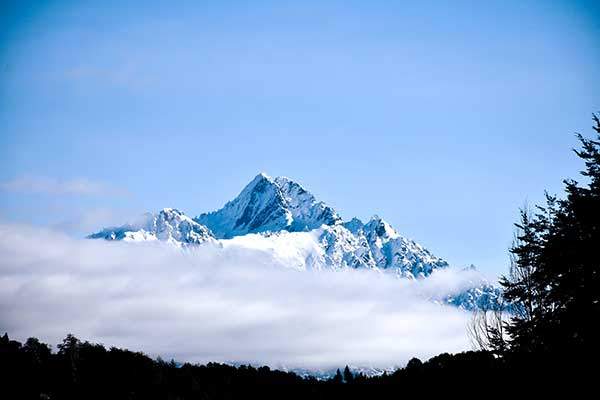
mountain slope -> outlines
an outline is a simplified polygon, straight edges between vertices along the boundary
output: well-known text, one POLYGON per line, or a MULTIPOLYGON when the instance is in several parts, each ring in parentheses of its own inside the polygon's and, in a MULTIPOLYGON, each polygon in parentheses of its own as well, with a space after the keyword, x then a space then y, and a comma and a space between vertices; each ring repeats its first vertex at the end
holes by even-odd
POLYGON ((375 215, 368 223, 358 230, 360 235, 361 230, 370 245, 375 262, 381 269, 395 269, 405 277, 414 278, 427 276, 432 273, 434 269, 447 267, 449 264, 440 258, 435 256, 422 246, 414 241, 400 236, 386 221, 375 215))
POLYGON ((250 182, 234 200, 228 202, 220 210, 200 215, 193 220, 208 227, 218 239, 226 239, 245 234, 284 230, 289 231, 306 231, 317 228, 324 224, 331 225, 341 222, 340 218, 332 208, 321 202, 317 202, 313 195, 306 191, 303 187, 287 178, 283 177, 273 179, 262 172, 250 182))
POLYGON ((313 195, 307 191, 299 184, 286 177, 278 177, 273 180, 279 187, 285 199, 288 208, 292 215, 293 221, 290 227, 292 231, 306 231, 320 227, 322 225, 333 225, 341 223, 341 219, 334 209, 322 202, 317 201, 313 195))
POLYGON ((178 210, 170 208, 165 208, 157 214, 148 213, 143 216, 141 221, 132 224, 128 224, 118 227, 106 228, 99 232, 89 235, 88 238, 93 239, 119 240, 130 241, 161 241, 170 243, 178 246, 197 245, 208 242, 217 242, 211 231, 204 226, 199 224, 188 217, 178 210))

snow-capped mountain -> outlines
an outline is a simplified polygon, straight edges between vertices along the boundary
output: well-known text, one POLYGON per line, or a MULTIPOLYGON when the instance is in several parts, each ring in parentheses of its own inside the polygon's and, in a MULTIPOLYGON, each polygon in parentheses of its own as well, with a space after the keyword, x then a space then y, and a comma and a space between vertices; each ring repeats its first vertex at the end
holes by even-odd
POLYGON ((439 258, 434 256, 427 250, 413 241, 402 237, 388 224, 375 216, 369 223, 354 233, 342 224, 330 225, 323 225, 319 228, 303 232, 294 232, 284 231, 242 235, 229 239, 219 240, 224 247, 234 246, 251 249, 259 249, 271 253, 274 259, 282 265, 299 270, 315 269, 320 270, 326 269, 363 268, 391 272, 405 278, 419 278, 427 276, 437 268, 444 268, 449 265, 439 258), (377 229, 385 224, 386 230, 377 229))
POLYGON ((262 172, 250 182, 235 199, 229 202, 220 210, 202 214, 193 220, 208 227, 217 238, 224 239, 246 234, 273 231, 308 231, 319 227, 324 224, 329 225, 341 223, 341 219, 333 209, 322 202, 317 202, 313 195, 308 192, 300 185, 285 177, 271 178, 262 172))
POLYGON ((197 223, 180 211, 172 208, 166 208, 155 214, 147 213, 142 216, 141 220, 131 224, 127 224, 120 227, 116 227, 106 228, 87 237, 91 239, 121 240, 128 241, 161 241, 173 244, 178 246, 197 245, 208 242, 216 242, 215 237, 209 229, 202 225, 197 223))
POLYGON ((350 268, 361 268, 378 269, 369 253, 369 247, 364 238, 356 237, 341 225, 330 226, 324 225, 319 228, 310 231, 296 232, 283 231, 266 233, 241 235, 233 238, 220 240, 221 245, 226 249, 230 247, 264 251, 270 254, 275 264, 299 270, 307 270, 311 269, 318 270, 336 270, 350 268))
POLYGON ((399 273, 403 276, 412 278, 428 276, 434 269, 448 267, 448 263, 432 254, 425 248, 414 241, 403 237, 394 230, 391 225, 376 215, 366 224, 361 226, 362 222, 355 218, 348 223, 354 231, 356 236, 364 236, 369 246, 372 257, 375 263, 379 268, 387 270, 391 269, 399 273))
POLYGON ((446 304, 450 304, 469 311, 481 310, 482 309, 493 311, 494 310, 505 310, 511 312, 511 307, 504 302, 500 288, 494 286, 487 282, 481 284, 456 294, 447 296, 441 301, 446 304))
MULTIPOLYGON (((202 214, 192 219, 175 209, 167 208, 156 214, 146 214, 141 221, 119 227, 108 228, 87 237, 93 239, 136 241, 160 241, 183 247, 212 243, 226 248, 231 247, 268 252, 275 264, 300 270, 315 269, 321 270, 326 269, 335 270, 351 268, 369 269, 382 272, 388 272, 403 278, 421 279, 430 275, 436 270, 447 268, 448 263, 414 241, 402 236, 388 223, 375 214, 366 224, 356 218, 344 223, 333 208, 319 201, 299 184, 286 177, 272 178, 263 173, 256 176, 235 199, 226 203, 220 210, 202 214)), ((474 309, 500 300, 500 290, 484 282, 474 285, 472 289, 445 298, 440 301, 467 309, 474 309)))

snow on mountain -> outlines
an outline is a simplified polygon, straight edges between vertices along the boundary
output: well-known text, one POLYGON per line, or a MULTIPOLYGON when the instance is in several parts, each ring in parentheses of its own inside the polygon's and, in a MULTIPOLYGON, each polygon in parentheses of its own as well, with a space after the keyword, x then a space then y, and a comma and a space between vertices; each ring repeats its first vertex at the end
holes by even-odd
POLYGON ((236 236, 230 239, 221 239, 220 242, 224 249, 233 248, 237 248, 262 251, 269 254, 275 265, 298 270, 319 269, 323 269, 326 264, 322 261, 324 253, 323 250, 315 239, 316 231, 306 232, 295 232, 282 231, 273 233, 272 232, 255 234, 252 233, 244 235, 236 236))
POLYGON ((469 280, 469 289, 459 291, 456 293, 448 293, 445 297, 436 299, 445 304, 450 304, 469 311, 481 310, 482 309, 493 311, 494 310, 502 310, 511 312, 511 306, 505 302, 500 288, 492 284, 472 265, 462 270, 462 272, 471 274, 473 278, 469 280))
POLYGON ((358 268, 377 269, 377 265, 371 254, 371 248, 364 235, 355 235, 342 225, 337 225, 333 226, 323 226, 318 232, 318 240, 326 255, 325 260, 328 264, 340 268, 358 268))
MULTIPOLYGON (((205 225, 219 238, 228 239, 236 238, 251 233, 281 232, 281 235, 269 235, 269 240, 284 248, 290 245, 302 247, 308 237, 317 242, 319 251, 310 252, 301 263, 304 267, 325 268, 376 268, 394 271, 403 276, 413 278, 427 276, 436 268, 445 268, 448 264, 415 242, 400 236, 388 223, 376 216, 365 225, 356 218, 344 224, 333 208, 319 201, 299 184, 286 177, 271 178, 263 173, 255 177, 236 198, 217 211, 203 214, 193 220, 199 223, 205 225), (285 235, 285 232, 314 232, 310 235, 285 235)), ((245 241, 238 239, 235 243, 245 241)))
POLYGON ((359 219, 355 217, 350 220, 351 221, 345 222, 343 223, 344 227, 345 227, 351 232, 354 234, 358 234, 364 227, 364 223, 359 219))
POLYGON ((272 178, 261 172, 250 182, 235 199, 225 204, 222 209, 213 212, 201 214, 193 220, 208 227, 219 239, 226 239, 250 233, 285 231, 308 231, 319 227, 324 224, 331 225, 342 222, 340 218, 334 210, 322 202, 317 202, 313 195, 308 192, 300 185, 285 177, 272 178))
POLYGON ((342 224, 325 225, 307 232, 294 232, 284 231, 242 235, 219 241, 225 247, 236 246, 269 252, 278 263, 284 266, 300 270, 313 269, 321 270, 326 269, 362 268, 380 270, 397 274, 402 277, 414 279, 427 276, 437 268, 444 268, 449 265, 439 258, 434 256, 427 250, 413 241, 402 237, 388 224, 377 216, 354 233, 342 224))
POLYGON ((366 224, 355 218, 344 224, 324 228, 320 238, 322 245, 336 262, 337 264, 353 268, 375 268, 395 273, 403 277, 414 279, 428 276, 435 269, 449 266, 445 261, 435 256, 419 244, 398 234, 386 221, 376 215, 366 224))
POLYGON ((132 224, 128 224, 118 227, 106 228, 99 232, 89 235, 88 238, 93 239, 120 240, 136 242, 139 241, 158 241, 167 242, 179 246, 196 245, 208 242, 216 242, 215 238, 208 228, 194 221, 178 210, 171 208, 165 208, 157 214, 147 213, 143 216, 141 220, 132 224))
POLYGON ((479 285, 458 293, 446 296, 446 297, 440 301, 445 304, 450 304, 468 311, 472 311, 484 309, 487 310, 502 310, 511 311, 510 307, 506 305, 502 296, 502 292, 499 288, 488 283, 484 283, 479 285))
POLYGON ((393 269, 403 276, 411 278, 415 278, 428 276, 435 268, 446 268, 449 264, 440 258, 435 256, 422 246, 414 241, 401 236, 385 221, 376 215, 357 232, 362 232, 370 245, 371 252, 377 266, 383 269, 393 269))
MULTIPOLYGON (((234 247, 265 252, 271 256, 274 264, 299 270, 316 269, 366 269, 391 273, 403 278, 420 279, 427 277, 435 271, 447 268, 448 263, 414 241, 402 236, 388 223, 376 215, 365 224, 356 218, 344 223, 333 208, 319 201, 299 184, 286 177, 272 178, 261 172, 234 199, 228 202, 219 210, 201 215, 192 219, 175 209, 167 208, 156 214, 145 214, 141 222, 105 229, 87 237, 94 239, 137 241, 162 241, 181 247, 206 243, 219 243, 223 248, 234 247)), ((468 310, 492 306, 501 300, 500 290, 484 281, 475 283, 467 290, 438 299, 433 300, 455 305, 468 310)))
POLYGON ((273 180, 279 187, 285 199, 294 221, 290 227, 292 231, 306 231, 320 227, 322 225, 333 225, 341 223, 341 219, 334 210, 323 202, 318 202, 312 194, 305 190, 302 186, 286 177, 278 177, 273 180))
POLYGON ((296 232, 283 231, 255 234, 248 234, 220 240, 223 248, 238 247, 269 252, 275 263, 284 267, 300 270, 322 270, 326 269, 337 270, 347 268, 366 268, 373 269, 377 268, 370 254, 368 245, 363 237, 357 237, 341 225, 328 226, 324 225, 319 228, 310 231, 296 232))

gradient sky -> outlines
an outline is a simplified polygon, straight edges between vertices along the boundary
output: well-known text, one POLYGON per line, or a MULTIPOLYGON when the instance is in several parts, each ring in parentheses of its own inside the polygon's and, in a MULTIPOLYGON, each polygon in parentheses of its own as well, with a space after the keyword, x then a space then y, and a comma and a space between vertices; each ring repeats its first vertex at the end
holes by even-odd
POLYGON ((542 201, 544 190, 560 194, 564 177, 575 177, 582 166, 570 149, 578 145, 573 132, 591 133, 591 113, 600 110, 600 4, 594 1, 271 1, 126 2, 122 1, 4 1, 0 2, 0 214, 2 220, 51 226, 79 236, 150 210, 173 206, 191 215, 219 208, 259 172, 291 176, 349 220, 354 215, 366 220, 377 212, 402 234, 415 239, 454 265, 474 264, 491 276, 507 271, 508 252, 519 207, 542 201))

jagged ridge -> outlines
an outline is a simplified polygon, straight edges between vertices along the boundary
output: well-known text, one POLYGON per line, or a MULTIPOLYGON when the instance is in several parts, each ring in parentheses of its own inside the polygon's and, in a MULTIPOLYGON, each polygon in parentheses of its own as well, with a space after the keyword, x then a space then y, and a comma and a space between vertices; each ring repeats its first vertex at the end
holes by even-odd
POLYGON ((271 178, 262 172, 250 182, 235 199, 227 203, 220 210, 200 215, 193 220, 208 227, 218 239, 226 239, 250 233, 256 233, 272 231, 308 231, 319 227, 324 224, 329 225, 340 223, 341 219, 333 209, 322 202, 318 202, 312 194, 305 190, 302 186, 286 177, 271 178))
POLYGON ((138 222, 117 227, 106 228, 99 232, 89 235, 88 238, 93 239, 119 240, 130 241, 161 241, 180 246, 191 245, 196 245, 208 242, 216 242, 216 239, 212 233, 207 227, 196 222, 177 209, 169 208, 165 208, 156 214, 146 213, 138 222))

